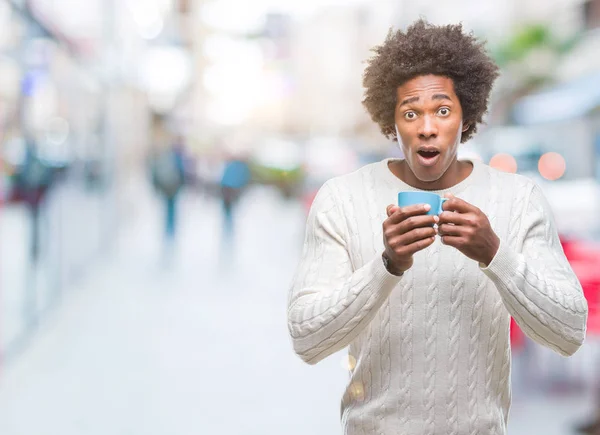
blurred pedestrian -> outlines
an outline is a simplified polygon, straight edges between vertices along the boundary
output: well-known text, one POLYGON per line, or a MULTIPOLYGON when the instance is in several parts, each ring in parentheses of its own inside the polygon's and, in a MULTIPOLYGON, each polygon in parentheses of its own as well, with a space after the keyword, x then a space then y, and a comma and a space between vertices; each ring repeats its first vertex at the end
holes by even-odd
POLYGON ((397 141, 404 158, 388 158, 326 182, 317 193, 308 217, 304 247, 288 298, 288 327, 296 354, 311 365, 349 346, 346 363, 351 375, 340 409, 344 433, 444 435, 449 433, 505 434, 511 400, 509 327, 511 316, 530 339, 565 356, 573 355, 583 343, 588 308, 581 286, 562 251, 549 205, 539 186, 524 176, 498 171, 476 159, 457 159, 458 147, 474 135, 486 111, 498 68, 474 35, 464 33, 461 25, 434 26, 420 19, 405 31, 390 32, 382 45, 376 47, 363 76, 365 107, 386 138, 397 141), (418 192, 417 202, 397 206, 398 192, 418 192))
POLYGON ((245 189, 248 185, 250 181, 250 171, 248 163, 243 159, 239 157, 233 157, 226 160, 220 181, 224 228, 226 235, 231 235, 234 228, 234 209, 245 189))
POLYGON ((53 181, 53 171, 50 165, 42 159, 38 155, 36 144, 33 138, 26 138, 25 157, 23 163, 17 169, 14 175, 14 184, 16 192, 16 196, 26 204, 29 211, 31 227, 30 250, 30 258, 33 264, 38 261, 41 241, 40 221, 41 217, 41 212, 46 195, 53 181))
POLYGON ((176 237, 177 225, 177 207, 179 194, 185 183, 184 146, 182 138, 178 137, 172 144, 165 149, 159 151, 153 156, 152 165, 152 178, 153 184, 161 196, 164 204, 164 231, 165 239, 168 245, 172 244, 176 237))

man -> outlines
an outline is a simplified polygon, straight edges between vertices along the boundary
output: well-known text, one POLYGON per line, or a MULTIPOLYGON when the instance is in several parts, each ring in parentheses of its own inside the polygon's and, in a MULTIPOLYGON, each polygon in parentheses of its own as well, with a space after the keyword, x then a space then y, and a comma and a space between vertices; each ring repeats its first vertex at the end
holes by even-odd
POLYGON ((460 25, 434 26, 420 20, 405 31, 390 32, 383 45, 376 47, 364 74, 365 106, 386 137, 398 140, 404 159, 386 159, 324 183, 315 199, 308 217, 304 250, 289 294, 288 325, 296 353, 311 365, 348 346, 351 378, 342 401, 342 422, 346 434, 505 434, 511 399, 509 325, 511 315, 530 339, 569 357, 583 344, 588 309, 580 285, 562 251, 550 209, 539 187, 523 176, 499 172, 476 160, 457 160, 457 147, 472 137, 487 110, 488 100, 498 69, 474 36, 464 34, 460 25), (440 217, 427 215, 424 204, 400 208, 396 204, 398 191, 426 190, 448 197, 440 217))
POLYGON ((175 239, 177 226, 177 201, 180 193, 185 184, 184 142, 182 137, 178 137, 168 148, 158 151, 153 157, 151 171, 152 169, 152 181, 154 186, 163 198, 165 207, 164 222, 165 240, 170 248, 175 239))
POLYGON ((249 167, 244 158, 238 157, 231 157, 226 160, 220 181, 223 212, 224 234, 227 236, 231 236, 234 229, 234 220, 233 222, 234 209, 244 191, 250 182, 251 175, 249 167))
POLYGON ((25 157, 23 163, 14 175, 15 189, 26 204, 31 217, 30 256, 32 263, 37 263, 39 259, 41 240, 41 227, 43 220, 42 214, 45 200, 48 192, 55 180, 55 172, 40 156, 35 141, 32 137, 27 137, 26 142, 25 157))

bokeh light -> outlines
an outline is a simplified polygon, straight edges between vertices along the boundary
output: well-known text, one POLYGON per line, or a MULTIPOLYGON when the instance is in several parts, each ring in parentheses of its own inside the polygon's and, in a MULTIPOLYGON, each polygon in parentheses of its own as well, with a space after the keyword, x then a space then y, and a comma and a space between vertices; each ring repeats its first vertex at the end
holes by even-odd
POLYGON ((548 180, 552 181, 557 180, 563 176, 565 172, 566 168, 566 162, 562 155, 558 153, 554 152, 549 152, 542 155, 538 163, 538 169, 542 177, 548 180))
POLYGON ((359 401, 363 401, 365 397, 365 391, 364 386, 362 382, 355 382, 351 384, 350 389, 350 393, 353 399, 359 401))
POLYGON ((356 359, 351 355, 345 355, 342 359, 341 365, 344 370, 352 371, 355 369, 356 365, 356 359))
POLYGON ((498 154, 494 155, 491 159, 489 163, 490 166, 501 171, 512 173, 517 173, 517 163, 515 159, 512 155, 503 153, 498 154))

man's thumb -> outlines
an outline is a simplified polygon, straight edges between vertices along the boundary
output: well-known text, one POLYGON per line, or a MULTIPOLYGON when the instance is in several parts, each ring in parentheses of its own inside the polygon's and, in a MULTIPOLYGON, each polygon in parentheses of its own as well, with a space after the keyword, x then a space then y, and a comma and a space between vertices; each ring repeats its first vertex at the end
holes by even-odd
POLYGON ((392 215, 394 211, 395 205, 388 205, 387 210, 386 208, 387 216, 390 217, 392 215))

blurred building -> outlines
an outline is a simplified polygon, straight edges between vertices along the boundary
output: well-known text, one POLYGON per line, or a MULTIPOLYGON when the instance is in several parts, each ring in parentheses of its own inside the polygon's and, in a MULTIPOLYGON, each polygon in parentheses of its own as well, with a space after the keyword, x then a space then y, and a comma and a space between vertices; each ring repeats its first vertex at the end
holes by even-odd
POLYGON ((116 237, 121 224, 136 214, 130 202, 144 182, 145 157, 152 140, 151 122, 155 113, 173 112, 180 95, 190 83, 191 67, 185 43, 190 39, 181 23, 187 6, 167 1, 131 1, 125 2, 96 0, 82 3, 66 1, 33 0, 29 1, 1 0, 0 8, 0 130, 2 141, 2 197, 4 204, 0 211, 4 234, 12 235, 2 239, 0 263, 1 289, 0 312, 1 330, 0 353, 8 354, 32 329, 45 312, 62 298, 64 290, 89 269, 116 237), (31 236, 26 209, 21 199, 15 197, 14 175, 24 164, 29 148, 33 148, 42 163, 60 173, 42 204, 39 262, 34 263, 26 254, 31 236))

